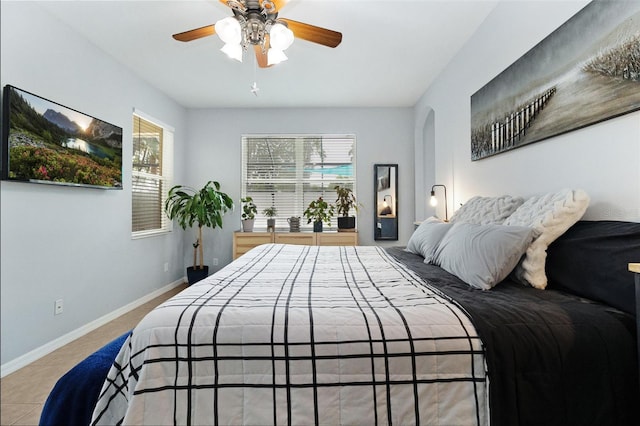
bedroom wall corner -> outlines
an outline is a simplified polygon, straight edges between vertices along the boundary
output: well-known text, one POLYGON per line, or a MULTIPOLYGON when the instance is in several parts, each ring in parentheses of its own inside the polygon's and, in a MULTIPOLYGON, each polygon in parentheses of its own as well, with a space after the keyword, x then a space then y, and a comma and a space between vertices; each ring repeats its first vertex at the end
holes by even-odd
POLYGON ((416 109, 414 118, 415 122, 415 154, 414 158, 415 166, 415 183, 414 202, 415 206, 414 221, 420 221, 430 216, 436 215, 436 209, 429 205, 430 191, 433 184, 440 183, 435 181, 435 112, 432 108, 428 107, 416 109))
MULTIPOLYGON (((186 153, 187 157, 207 158, 188 167, 187 182, 192 185, 200 185, 210 179, 218 179, 224 189, 238 205, 241 189, 241 136, 247 134, 355 134, 357 142, 356 150, 357 196, 363 206, 358 214, 359 243, 363 245, 373 245, 373 163, 399 163, 400 193, 399 197, 400 225, 398 242, 381 242, 385 245, 406 244, 413 230, 414 202, 413 118, 411 108, 317 108, 221 109, 193 109, 188 111, 189 142, 186 153)), ((240 228, 240 209, 236 208, 234 212, 226 215, 223 221, 223 229, 205 230, 205 260, 209 262, 212 257, 219 257, 221 267, 231 261, 232 233, 240 228)), ((185 236, 184 245, 191 244, 192 233, 185 236)), ((185 253, 185 262, 189 262, 190 253, 185 253)), ((285 218, 277 218, 277 225, 285 218)))

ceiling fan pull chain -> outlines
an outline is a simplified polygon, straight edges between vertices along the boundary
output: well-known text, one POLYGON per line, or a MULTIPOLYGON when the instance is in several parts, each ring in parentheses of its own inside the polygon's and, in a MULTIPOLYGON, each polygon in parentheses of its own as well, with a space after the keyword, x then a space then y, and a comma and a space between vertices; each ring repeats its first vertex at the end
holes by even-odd
POLYGON ((257 81, 257 59, 254 55, 254 81, 251 87, 250 91, 257 97, 260 89, 258 88, 257 81))

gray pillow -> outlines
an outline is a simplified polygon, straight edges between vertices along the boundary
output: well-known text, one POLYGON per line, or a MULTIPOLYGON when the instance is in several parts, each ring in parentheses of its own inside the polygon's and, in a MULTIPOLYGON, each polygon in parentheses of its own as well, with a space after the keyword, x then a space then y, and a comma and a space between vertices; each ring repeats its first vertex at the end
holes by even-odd
POLYGON ((452 225, 432 217, 422 222, 418 228, 414 232, 407 243, 406 250, 415 254, 423 256, 425 263, 433 263, 434 255, 439 243, 452 225))
POLYGON ((492 224, 482 225, 467 223, 456 223, 443 238, 435 254, 435 263, 447 271, 455 275, 473 287, 486 290, 490 289, 507 277, 517 264, 535 236, 535 232, 532 228, 520 226, 508 226, 492 224))

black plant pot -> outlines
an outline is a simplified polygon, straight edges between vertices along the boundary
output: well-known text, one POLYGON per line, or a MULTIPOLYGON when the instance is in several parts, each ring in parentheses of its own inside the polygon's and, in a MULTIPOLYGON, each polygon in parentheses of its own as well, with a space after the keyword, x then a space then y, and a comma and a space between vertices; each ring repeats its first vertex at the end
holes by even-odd
POLYGON ((321 221, 319 222, 314 222, 313 227, 313 232, 323 232, 323 222, 321 221))
POLYGON ((355 231, 356 225, 356 217, 354 216, 341 216, 337 218, 338 226, 338 231, 345 232, 350 232, 355 231))
POLYGON ((204 265, 202 269, 198 268, 190 267, 187 268, 187 275, 189 286, 207 277, 208 275, 208 266, 204 265))

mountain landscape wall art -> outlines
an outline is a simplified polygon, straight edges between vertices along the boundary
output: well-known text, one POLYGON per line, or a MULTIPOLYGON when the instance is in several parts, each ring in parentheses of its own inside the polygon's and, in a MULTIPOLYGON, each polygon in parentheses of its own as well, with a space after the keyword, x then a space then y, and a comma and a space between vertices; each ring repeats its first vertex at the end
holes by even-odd
POLYGON ((56 103, 7 84, 4 89, 2 165, 2 179, 9 180, 77 186, 85 186, 109 189, 122 189, 122 128, 56 103))

